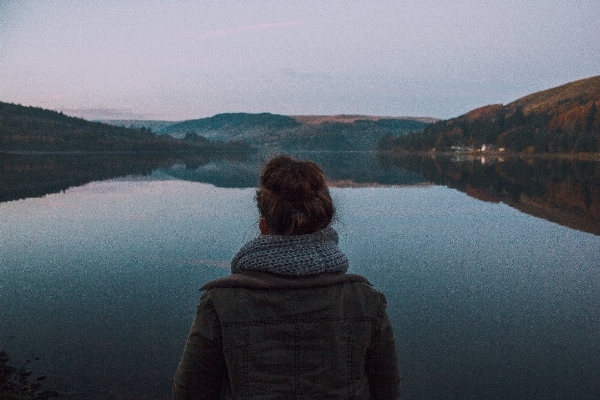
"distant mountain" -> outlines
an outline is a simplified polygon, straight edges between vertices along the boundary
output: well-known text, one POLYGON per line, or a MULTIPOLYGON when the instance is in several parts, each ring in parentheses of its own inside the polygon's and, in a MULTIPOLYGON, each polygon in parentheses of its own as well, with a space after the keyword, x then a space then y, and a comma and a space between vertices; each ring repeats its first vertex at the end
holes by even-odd
POLYGON ((267 113, 254 114, 246 113, 223 113, 211 117, 179 122, 168 126, 160 130, 161 133, 165 133, 177 136, 183 136, 188 133, 194 133, 212 139, 224 140, 237 139, 247 140, 262 133, 296 127, 301 124, 294 119, 286 116, 267 113))
POLYGON ((284 150, 373 150, 380 139, 386 135, 399 135, 409 132, 422 130, 433 119, 404 117, 400 118, 388 117, 360 116, 356 115, 348 116, 288 116, 266 113, 257 114, 239 113, 226 113, 207 118, 179 122, 159 130, 160 133, 165 133, 177 137, 193 134, 213 140, 239 140, 247 142, 254 146, 280 148, 284 150))
POLYGON ((154 132, 158 132, 163 129, 178 122, 178 121, 152 120, 95 120, 92 122, 99 122, 112 125, 130 128, 145 128, 149 129, 154 132))
POLYGON ((315 149, 356 151, 357 150, 374 150, 381 138, 387 135, 403 135, 409 132, 420 131, 429 124, 411 119, 402 119, 382 117, 378 119, 357 119, 352 122, 325 122, 317 124, 304 124, 291 132, 284 132, 273 139, 275 145, 279 145, 285 150, 311 150, 315 149))
POLYGON ((232 113, 218 114, 212 117, 178 122, 162 121, 112 120, 91 122, 53 111, 0 102, 0 151, 188 151, 199 152, 248 151, 250 146, 277 149, 283 151, 306 150, 327 150, 331 151, 356 150, 374 150, 382 137, 403 135, 409 132, 421 131, 433 119, 406 117, 384 117, 353 115, 321 116, 288 116, 266 113, 255 114, 245 113, 232 113))
POLYGON ((380 116, 358 115, 351 115, 341 114, 339 115, 295 115, 291 117, 304 124, 313 125, 331 122, 348 123, 352 123, 356 121, 377 121, 383 119, 391 119, 422 122, 427 124, 436 122, 440 119, 428 117, 386 117, 380 116))
POLYGON ((498 104, 481 107, 459 117, 434 123, 419 133, 398 137, 388 136, 383 138, 378 147, 382 150, 428 151, 432 149, 441 150, 460 149, 464 150, 479 149, 485 144, 487 149, 503 148, 509 151, 532 153, 596 153, 600 151, 600 76, 580 80, 526 96, 506 105, 498 104))

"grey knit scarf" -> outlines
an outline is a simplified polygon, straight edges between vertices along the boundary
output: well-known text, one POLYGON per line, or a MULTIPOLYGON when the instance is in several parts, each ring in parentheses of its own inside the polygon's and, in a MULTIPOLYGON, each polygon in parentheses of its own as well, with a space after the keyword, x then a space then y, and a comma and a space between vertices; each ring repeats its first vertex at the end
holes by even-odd
POLYGON ((348 268, 348 258, 338 249, 338 234, 334 229, 329 227, 311 234, 286 236, 278 235, 262 235, 244 244, 234 257, 231 263, 232 273, 239 273, 243 271, 254 271, 269 272, 282 275, 297 276, 303 276, 316 274, 324 272, 346 272, 348 268))

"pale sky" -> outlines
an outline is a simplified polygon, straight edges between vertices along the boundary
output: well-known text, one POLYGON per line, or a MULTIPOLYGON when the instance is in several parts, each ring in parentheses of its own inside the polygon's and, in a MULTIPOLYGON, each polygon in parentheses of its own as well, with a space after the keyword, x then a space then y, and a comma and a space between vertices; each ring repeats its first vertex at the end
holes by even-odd
POLYGON ((355 114, 452 118, 489 103, 508 103, 530 93, 600 74, 600 0, 525 0, 333 1, 323 0, 289 1, 45 0, 0 0, 0 101, 47 108, 88 119, 194 119, 225 112, 268 112, 288 115, 311 114, 355 114))

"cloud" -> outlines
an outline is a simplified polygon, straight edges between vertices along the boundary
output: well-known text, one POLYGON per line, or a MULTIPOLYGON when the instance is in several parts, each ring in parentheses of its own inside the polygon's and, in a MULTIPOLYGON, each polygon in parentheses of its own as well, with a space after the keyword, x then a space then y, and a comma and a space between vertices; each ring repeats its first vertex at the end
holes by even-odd
POLYGON ((283 28, 287 27, 291 27, 301 25, 301 21, 289 21, 285 22, 253 25, 229 29, 213 30, 201 35, 195 37, 198 38, 224 38, 248 32, 265 31, 265 30, 283 28))

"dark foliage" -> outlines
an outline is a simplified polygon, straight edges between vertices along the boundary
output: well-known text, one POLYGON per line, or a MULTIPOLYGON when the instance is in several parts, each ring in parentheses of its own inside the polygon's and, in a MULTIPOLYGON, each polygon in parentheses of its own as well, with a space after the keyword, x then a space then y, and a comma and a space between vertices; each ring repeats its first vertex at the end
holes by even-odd
POLYGON ((443 151, 460 148, 464 150, 479 149, 484 145, 500 148, 515 152, 538 153, 591 153, 600 152, 600 116, 597 111, 600 104, 600 77, 594 77, 531 95, 505 106, 499 104, 482 107, 459 117, 434 123, 425 128, 422 132, 399 136, 386 136, 381 139, 378 146, 379 150, 428 151, 433 149, 443 151))
POLYGON ((396 119, 382 119, 377 121, 367 120, 357 120, 352 123, 336 122, 329 122, 316 125, 310 125, 304 126, 300 129, 281 135, 277 143, 287 150, 314 150, 347 151, 373 150, 379 140, 384 137, 403 135, 414 130, 421 130, 428 124, 420 121, 396 119))
POLYGON ((137 152, 141 151, 154 152, 172 152, 205 153, 224 152, 234 149, 240 150, 243 146, 239 143, 230 145, 217 142, 210 142, 197 137, 189 137, 185 140, 178 140, 168 135, 156 135, 146 128, 133 129, 115 126, 66 116, 61 113, 34 107, 30 107, 0 102, 0 151, 58 151, 137 152))

